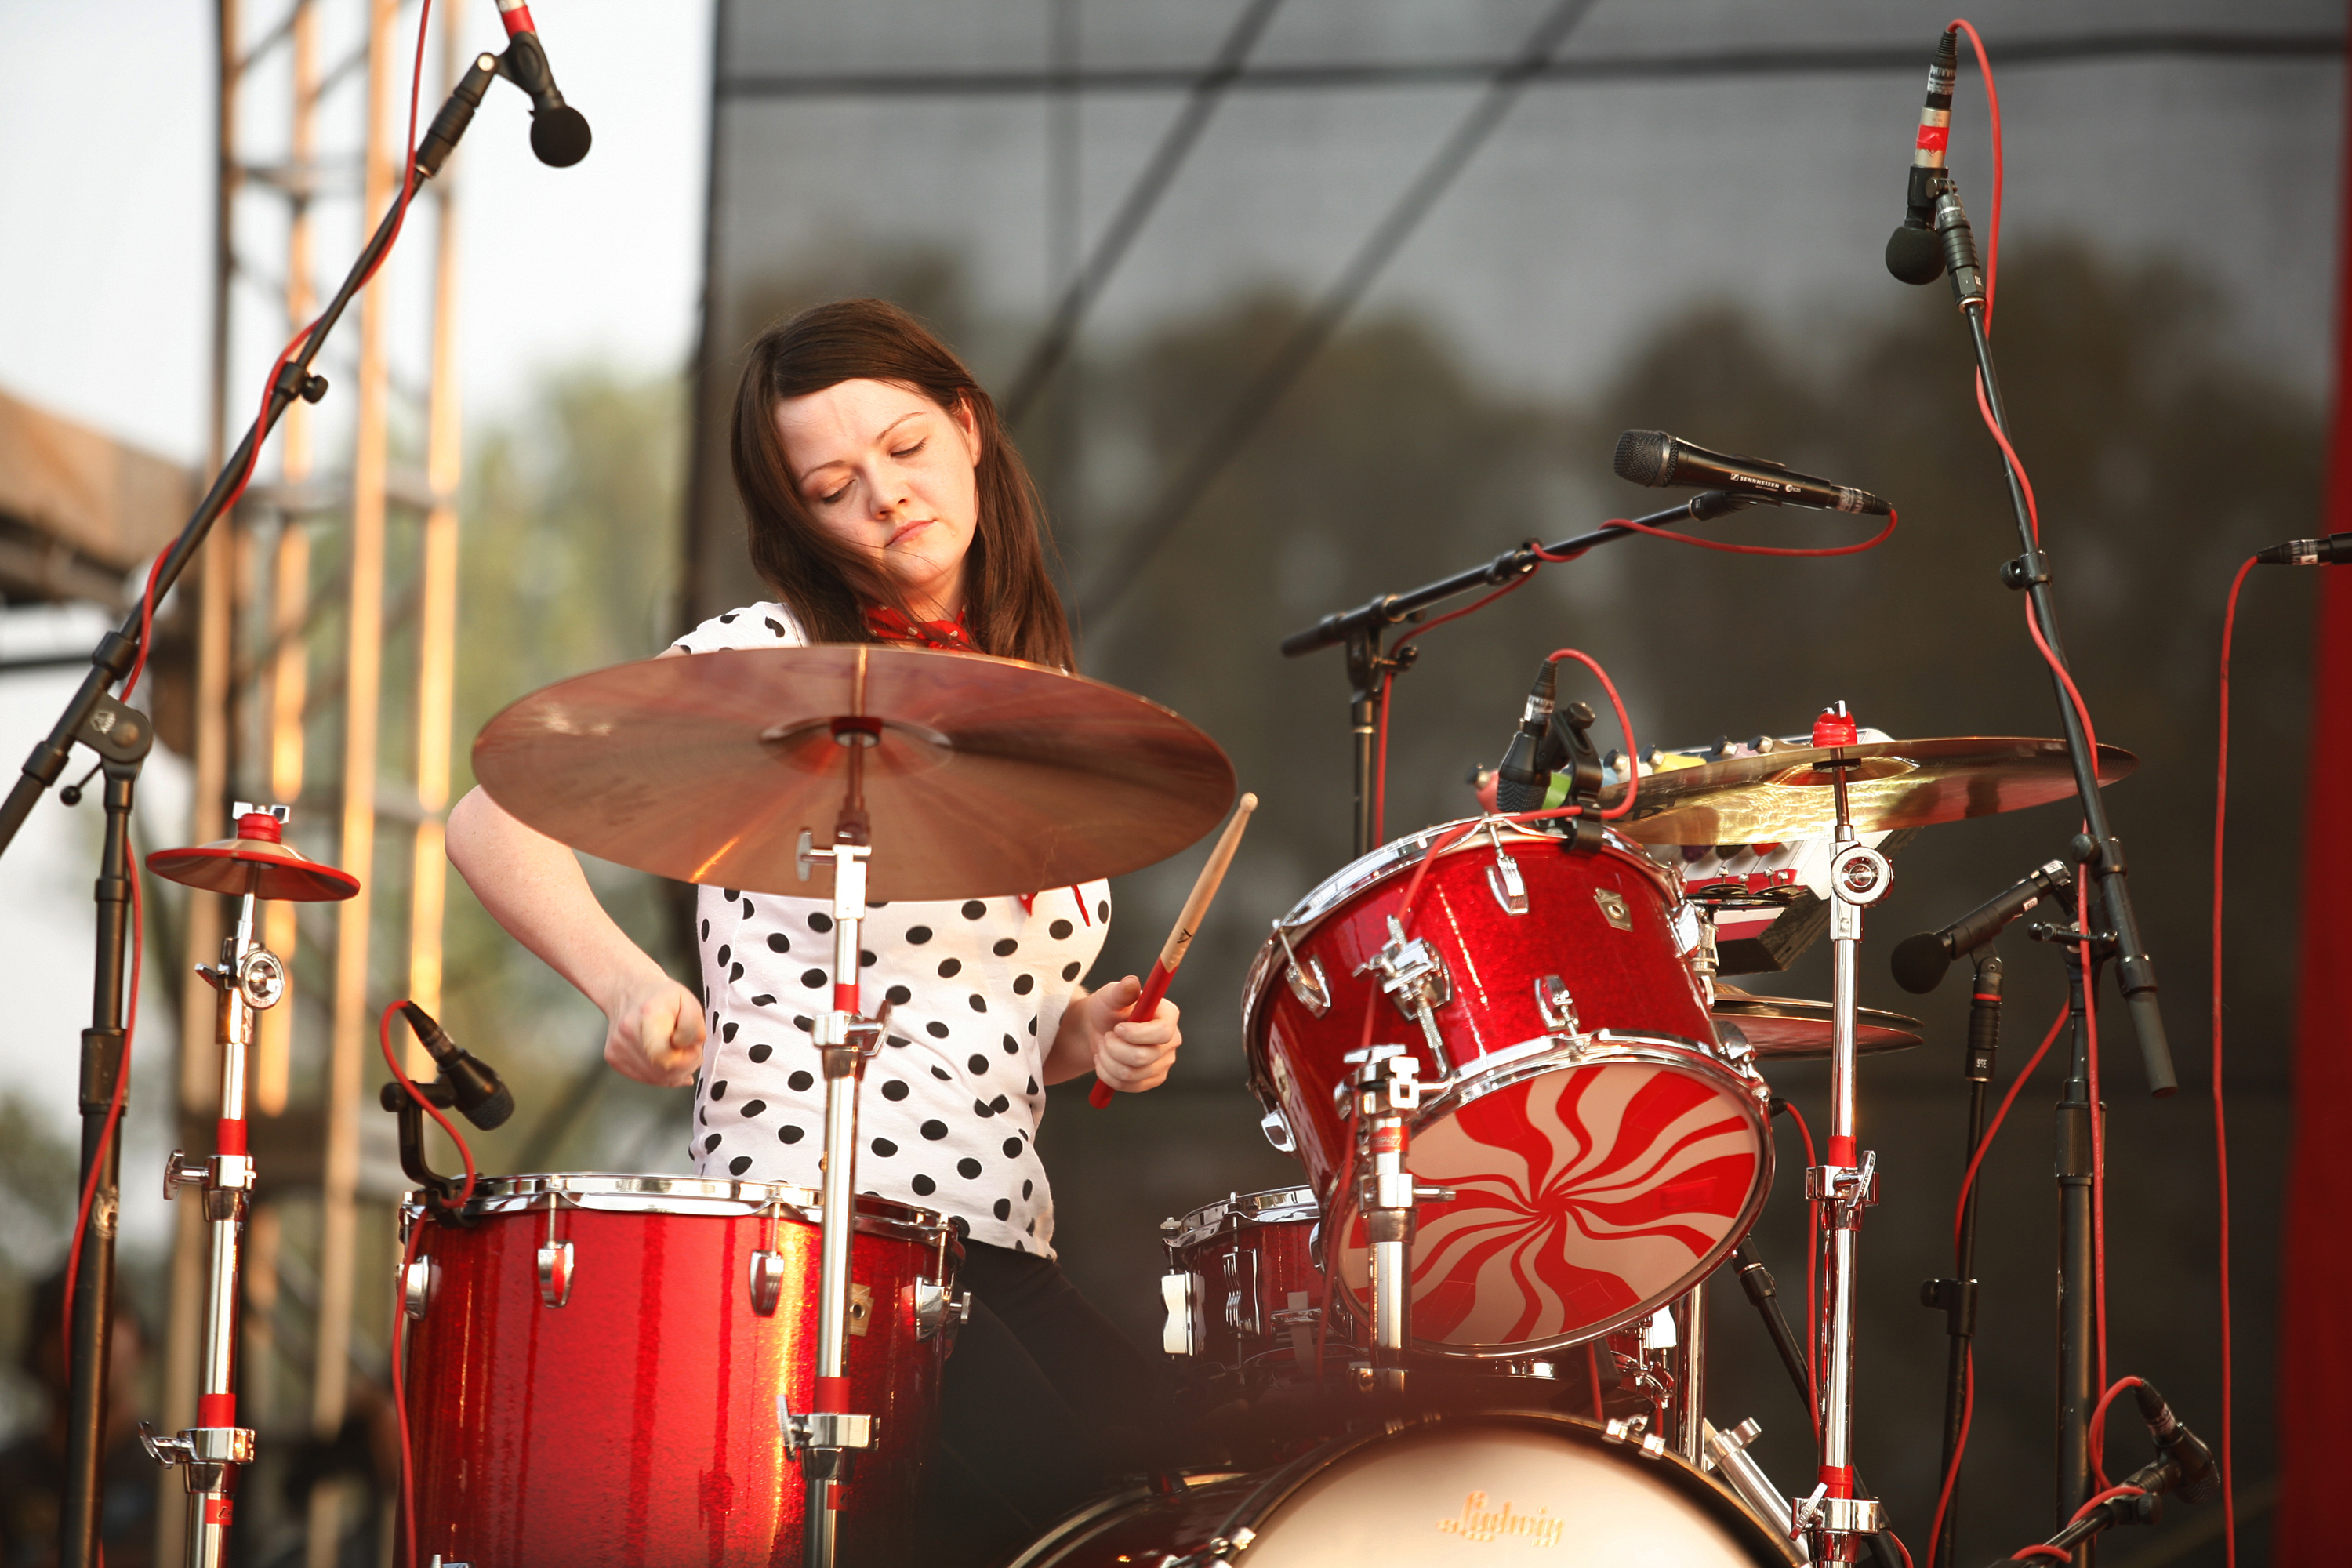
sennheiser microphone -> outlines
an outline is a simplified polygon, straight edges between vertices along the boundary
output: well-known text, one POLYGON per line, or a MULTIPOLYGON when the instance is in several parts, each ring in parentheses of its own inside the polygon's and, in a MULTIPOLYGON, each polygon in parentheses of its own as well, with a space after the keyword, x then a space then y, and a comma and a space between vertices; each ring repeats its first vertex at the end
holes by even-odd
POLYGON ((2254 558, 2259 563, 2305 566, 2331 564, 2352 560, 2352 533, 2335 533, 2323 539, 2290 541, 2258 552, 2254 558))
POLYGON ((1867 492, 1789 470, 1785 466, 1769 460, 1722 454, 1677 438, 1663 431, 1627 430, 1622 434, 1613 457, 1613 469, 1620 478, 1645 486, 1703 485, 1748 496, 1770 504, 1789 504, 1843 512, 1885 515, 1893 511, 1888 503, 1867 492))
POLYGON ((415 1003, 404 1001, 401 1008, 416 1036, 438 1067, 442 1081, 450 1088, 457 1109, 476 1126, 487 1131, 509 1121, 515 1108, 513 1097, 493 1068, 457 1046, 431 1016, 415 1003))
POLYGON ((1539 809, 1548 788, 1551 770, 1543 766, 1540 753, 1554 713, 1558 666, 1548 659, 1541 664, 1526 700, 1522 720, 1514 733, 1497 771, 1496 805, 1499 813, 1507 815, 1539 809))
POLYGON ((1992 940, 2005 926, 2045 899, 2072 885, 2074 872, 2063 861, 2054 859, 2039 868, 1993 899, 1940 931, 1916 934, 1897 944, 1889 960, 1895 980, 1906 991, 1923 994, 1935 990, 1952 963, 1992 940))
POLYGON ((1887 241, 1885 258, 1890 273, 1899 280, 1920 286, 1934 282, 1947 269, 1943 244, 1934 230, 1937 200, 1941 188, 1948 145, 1950 110, 1957 72, 1957 31, 1948 30, 1942 36, 1931 67, 1908 179, 1906 218, 1887 241))
POLYGON ((2210 1447, 2176 1417, 2155 1387, 2142 1379, 2133 1390, 2141 1415, 2162 1455, 2178 1464, 2180 1479, 2172 1492, 2185 1503, 2195 1504, 2208 1500, 2219 1489, 2221 1477, 2210 1447))
POLYGON ((590 150, 592 135, 588 122, 579 111, 569 106, 559 89, 525 0, 498 0, 498 6, 510 43, 500 62, 502 69, 533 101, 530 143, 540 161, 551 166, 565 167, 579 163, 590 150))

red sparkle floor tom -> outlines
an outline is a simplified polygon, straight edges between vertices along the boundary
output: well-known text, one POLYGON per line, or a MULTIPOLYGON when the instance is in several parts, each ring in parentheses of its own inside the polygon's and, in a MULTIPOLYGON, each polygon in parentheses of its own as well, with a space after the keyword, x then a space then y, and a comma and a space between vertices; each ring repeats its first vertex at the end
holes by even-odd
POLYGON ((1168 1354, 1192 1357, 1235 1372, 1286 1376, 1312 1367, 1317 1330, 1325 1304, 1324 1277, 1317 1255, 1321 1210, 1312 1188, 1297 1187, 1232 1195, 1161 1224, 1171 1265, 1161 1282, 1167 1317, 1162 1347, 1168 1354))

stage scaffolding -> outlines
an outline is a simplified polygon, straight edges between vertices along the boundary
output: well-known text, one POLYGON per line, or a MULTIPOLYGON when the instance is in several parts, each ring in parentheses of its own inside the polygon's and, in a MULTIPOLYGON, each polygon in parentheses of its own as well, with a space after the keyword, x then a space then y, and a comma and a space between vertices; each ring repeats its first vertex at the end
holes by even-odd
MULTIPOLYGON (((460 433, 455 360, 457 158, 413 208, 402 243, 320 365, 334 384, 324 412, 293 404, 245 500, 198 563, 192 837, 220 837, 235 799, 288 804, 303 849, 362 878, 360 896, 336 906, 268 905, 268 944, 294 964, 296 1005, 263 1013, 251 1066, 253 1139, 262 1175, 250 1229, 242 1405, 262 1435, 262 1475, 306 1434, 327 1444, 380 1394, 390 1314, 386 1292, 395 1174, 362 1181, 362 1113, 376 1010, 400 994, 439 1010, 457 589, 460 433), (430 315, 423 363, 395 366, 394 308, 422 294, 430 315), (406 915, 404 952, 376 935, 406 915), (426 268, 430 286, 393 285, 426 268)), ((354 247, 398 193, 416 12, 398 0, 287 0, 280 8, 217 0, 219 86, 210 463, 215 468, 260 396, 266 356, 311 318, 354 247)), ((226 902, 202 894, 191 900, 182 1006, 178 1112, 195 1147, 205 1145, 219 1085, 210 990, 189 969, 222 941, 226 902)), ((178 1205, 165 1331, 163 1431, 193 1424, 204 1254, 198 1205, 178 1205)), ((305 1519, 286 1516, 270 1484, 248 1487, 238 1532, 268 1556, 303 1541, 311 1568, 326 1568, 352 1520, 346 1486, 314 1486, 305 1519)), ((453 14, 438 15, 424 91, 436 104, 459 69, 453 14)), ((177 1474, 163 1472, 158 1560, 178 1556, 184 1512, 177 1474)))

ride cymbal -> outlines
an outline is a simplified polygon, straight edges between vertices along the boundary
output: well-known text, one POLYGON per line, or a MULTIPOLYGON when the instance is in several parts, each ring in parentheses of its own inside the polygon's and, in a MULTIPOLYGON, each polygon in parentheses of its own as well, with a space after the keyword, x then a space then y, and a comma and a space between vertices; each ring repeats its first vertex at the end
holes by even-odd
MULTIPOLYGON (((1634 811, 1613 826, 1636 843, 1679 845, 1760 844, 1829 837, 1836 824, 1831 761, 1849 760, 1848 795, 1851 823, 1858 833, 1905 829, 2030 807, 2074 796, 2075 784, 2066 744, 2059 740, 2003 737, 1961 737, 1862 743, 1834 748, 1779 747, 1763 753, 1641 776, 1634 811)), ((2098 747, 2098 782, 2109 784, 2137 768, 2137 757, 2120 747, 2098 747)), ((1622 783, 1603 792, 1602 805, 1612 805, 1624 797, 1622 783)))
POLYGON ((537 830, 600 858, 681 880, 774 894, 830 896, 831 868, 798 860, 801 834, 830 845, 858 742, 864 808, 870 821, 869 897, 876 900, 969 899, 1026 893, 1136 870, 1183 849, 1217 826, 1234 797, 1234 771, 1213 740, 1167 708, 1102 683, 1021 661, 889 645, 852 644, 708 653, 643 660, 564 680, 515 702, 486 724, 472 750, 476 778, 503 808, 537 830))
MULTIPOLYGON (((1762 1060, 1828 1058, 1832 1049, 1834 1008, 1829 1002, 1757 995, 1723 984, 1718 978, 1715 985, 1716 999, 1710 1012, 1721 1031, 1733 1026, 1762 1060)), ((1923 1043, 1921 1020, 1886 1010, 1857 1006, 1855 1039, 1858 1050, 1865 1054, 1911 1048, 1923 1043)))

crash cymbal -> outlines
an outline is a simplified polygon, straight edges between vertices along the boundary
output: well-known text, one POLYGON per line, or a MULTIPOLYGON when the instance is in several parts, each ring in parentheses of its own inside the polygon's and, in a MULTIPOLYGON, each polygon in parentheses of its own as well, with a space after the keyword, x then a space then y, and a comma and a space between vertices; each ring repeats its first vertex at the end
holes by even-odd
MULTIPOLYGON (((1832 1005, 1827 1002, 1756 995, 1717 981, 1711 1012, 1721 1032, 1735 1027, 1761 1059, 1825 1058, 1832 1053, 1832 1005)), ((1881 1008, 1856 1008, 1856 1044, 1860 1052, 1870 1053, 1906 1049, 1923 1044, 1920 1020, 1881 1008)))
POLYGON ((352 899, 361 888, 358 879, 343 870, 311 860, 280 840, 280 823, 268 813, 251 813, 238 818, 238 837, 197 846, 153 852, 145 858, 145 868, 157 876, 205 890, 239 896, 250 891, 262 900, 282 901, 332 901, 352 899))
MULTIPOLYGON (((1777 843, 1830 836, 1836 821, 1832 773, 1823 764, 1834 759, 1853 759, 1847 791, 1852 826, 1860 833, 1913 828, 1974 816, 2011 811, 2071 797, 2076 791, 2066 745, 2059 740, 2000 737, 1964 737, 1864 743, 1838 748, 1783 747, 1767 752, 1641 777, 1634 812, 1614 825, 1621 835, 1639 843, 1680 845, 1777 843)), ((2137 757, 2118 747, 2100 745, 2097 770, 2103 786, 2134 771, 2137 757)), ((1603 792, 1604 806, 1622 799, 1622 785, 1603 792)))
POLYGON ((862 751, 863 803, 871 823, 868 896, 877 900, 967 899, 1027 893, 1139 869, 1181 850, 1217 826, 1234 796, 1234 772, 1220 747, 1189 721, 1151 701, 1098 682, 1020 661, 888 645, 824 645, 806 647, 722 651, 644 660, 571 679, 520 700, 490 720, 473 747, 475 776, 501 807, 540 831, 597 857, 682 880, 775 894, 830 896, 831 869, 819 862, 803 880, 796 848, 804 829, 827 845, 843 802, 853 734, 871 732, 862 751))

